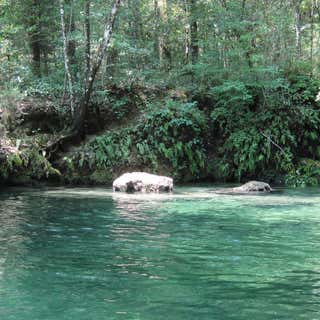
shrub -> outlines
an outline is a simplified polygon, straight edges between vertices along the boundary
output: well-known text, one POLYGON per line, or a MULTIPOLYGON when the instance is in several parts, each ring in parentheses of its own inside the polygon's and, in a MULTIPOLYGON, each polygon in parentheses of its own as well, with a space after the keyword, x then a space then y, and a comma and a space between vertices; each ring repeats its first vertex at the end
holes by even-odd
POLYGON ((218 156, 224 164, 225 179, 240 179, 244 176, 259 176, 264 171, 273 168, 275 174, 292 172, 296 159, 302 156, 320 158, 318 143, 320 136, 320 113, 315 99, 316 93, 316 86, 310 84, 308 78, 299 78, 299 85, 295 82, 289 82, 281 78, 267 84, 260 84, 248 86, 244 83, 234 82, 227 82, 212 90, 217 101, 211 114, 212 125, 215 129, 214 136, 218 136, 220 140, 218 151, 218 156))
POLYGON ((310 159, 301 159, 297 165, 297 167, 292 170, 286 175, 285 179, 285 183, 288 185, 296 187, 315 186, 319 184, 320 182, 320 162, 310 159))
POLYGON ((147 166, 150 170, 157 171, 160 165, 169 166, 176 177, 181 177, 189 172, 194 176, 199 175, 201 170, 205 167, 204 133, 208 127, 204 116, 194 103, 180 103, 169 100, 163 108, 157 110, 156 106, 152 106, 150 112, 140 121, 136 127, 123 129, 119 131, 111 132, 103 136, 97 137, 90 146, 94 153, 97 165, 107 167, 137 164, 147 166))

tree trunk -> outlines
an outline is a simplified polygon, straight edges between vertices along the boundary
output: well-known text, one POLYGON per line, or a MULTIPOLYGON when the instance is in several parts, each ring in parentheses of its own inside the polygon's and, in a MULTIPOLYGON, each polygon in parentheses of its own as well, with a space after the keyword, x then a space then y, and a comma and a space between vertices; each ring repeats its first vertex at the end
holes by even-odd
POLYGON ((171 63, 171 53, 168 46, 167 33, 165 29, 167 22, 167 2, 164 0, 154 0, 154 16, 155 22, 154 26, 155 44, 155 50, 158 54, 159 60, 159 68, 162 70, 169 70, 171 63))
POLYGON ((32 60, 32 70, 33 74, 37 77, 41 77, 41 41, 40 37, 41 29, 40 22, 41 24, 41 15, 40 4, 39 0, 32 0, 30 19, 28 23, 28 26, 31 31, 29 32, 30 44, 32 60))
POLYGON ((188 4, 188 0, 184 0, 184 7, 185 21, 186 19, 185 26, 185 30, 184 49, 184 54, 185 64, 187 64, 189 63, 190 55, 190 28, 189 13, 188 4))
POLYGON ((197 4, 197 0, 190 0, 190 51, 192 64, 196 64, 198 60, 199 55, 198 34, 198 25, 196 8, 197 4))
POLYGON ((169 0, 163 0, 163 8, 164 6, 163 12, 164 12, 163 16, 164 26, 164 46, 165 66, 165 70, 168 71, 171 69, 172 63, 172 59, 170 43, 169 39, 170 27, 170 5, 169 0))
POLYGON ((85 40, 86 44, 85 45, 85 59, 86 63, 85 70, 85 83, 88 83, 91 67, 91 39, 90 20, 90 0, 86 0, 85 9, 85 40))
POLYGON ((198 60, 199 53, 198 38, 198 25, 196 9, 197 4, 197 0, 184 0, 184 10, 187 22, 185 28, 185 59, 186 63, 190 63, 195 64, 198 60))
POLYGON ((67 76, 69 88, 70 100, 70 107, 71 113, 73 116, 74 112, 74 105, 75 101, 74 100, 73 85, 73 81, 70 70, 70 64, 68 52, 68 40, 66 35, 65 20, 64 2, 63 0, 59 0, 60 8, 61 29, 62 33, 64 52, 64 57, 65 71, 67 76))
POLYGON ((311 72, 311 76, 313 73, 313 64, 314 46, 314 13, 315 5, 314 0, 311 1, 310 16, 311 24, 310 41, 310 56, 311 72))
POLYGON ((70 64, 71 66, 75 64, 76 63, 75 59, 76 47, 76 42, 73 38, 75 30, 74 8, 74 0, 70 0, 69 2, 70 6, 69 28, 68 29, 68 43, 67 50, 69 58, 70 64))
POLYGON ((160 16, 159 9, 158 0, 154 0, 154 42, 154 50, 157 56, 158 56, 159 64, 161 66, 163 58, 162 55, 162 51, 159 49, 161 48, 160 41, 160 35, 159 37, 160 29, 160 16))
POLYGON ((36 77, 40 77, 41 75, 41 46, 39 38, 38 40, 38 35, 35 33, 33 33, 31 37, 31 41, 32 61, 32 69, 33 73, 36 77))
MULTIPOLYGON (((112 36, 113 30, 114 25, 118 10, 121 4, 122 0, 115 0, 111 11, 109 19, 106 21, 105 26, 103 38, 100 43, 96 56, 95 60, 91 64, 90 74, 85 83, 85 87, 84 94, 80 101, 79 107, 75 115, 73 123, 69 132, 65 135, 61 137, 57 140, 47 145, 46 150, 50 158, 50 154, 58 148, 69 144, 76 141, 82 141, 85 136, 85 122, 88 112, 88 107, 90 100, 93 88, 94 81, 103 60, 112 36)), ((63 17, 63 5, 61 11, 63 17)), ((61 4, 63 0, 60 0, 61 4)))
MULTIPOLYGON (((142 15, 141 7, 142 7, 142 0, 127 0, 128 4, 128 9, 130 13, 129 18, 129 24, 131 40, 132 40, 131 45, 137 49, 142 47, 146 44, 143 42, 144 32, 145 30, 143 26, 142 15)), ((143 66, 146 60, 138 54, 129 54, 129 64, 140 70, 145 68, 143 66)), ((156 26, 154 24, 152 29, 156 30, 156 26)), ((118 55, 118 53, 114 51, 114 56, 118 55)), ((155 52, 158 52, 157 48, 155 52)))
POLYGON ((83 97, 81 100, 79 108, 78 116, 74 124, 74 129, 80 133, 80 135, 84 135, 84 124, 88 111, 88 105, 91 97, 93 86, 94 81, 103 60, 111 39, 114 25, 116 16, 120 5, 122 0, 115 0, 111 12, 109 19, 105 25, 104 35, 99 47, 96 57, 95 61, 93 61, 90 72, 90 75, 85 85, 85 92, 83 97))
POLYGON ((143 28, 141 20, 141 8, 140 10, 141 4, 141 0, 128 0, 128 8, 130 11, 130 20, 129 24, 130 28, 130 33, 133 39, 138 40, 140 39, 142 32, 142 28, 143 28))
POLYGON ((300 58, 302 53, 301 36, 302 29, 301 26, 301 18, 302 20, 301 14, 301 10, 300 8, 301 4, 301 0, 296 0, 295 3, 295 27, 296 41, 295 39, 296 53, 299 58, 300 58))

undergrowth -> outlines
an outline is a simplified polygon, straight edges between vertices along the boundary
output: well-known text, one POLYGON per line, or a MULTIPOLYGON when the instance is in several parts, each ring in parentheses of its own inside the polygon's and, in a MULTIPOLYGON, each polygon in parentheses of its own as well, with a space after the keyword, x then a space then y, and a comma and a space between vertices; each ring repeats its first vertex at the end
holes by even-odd
POLYGON ((203 138, 207 129, 207 124, 205 116, 197 107, 195 103, 182 103, 168 100, 164 107, 160 108, 156 105, 150 106, 150 110, 145 116, 137 125, 133 127, 111 132, 97 137, 89 146, 90 151, 84 157, 80 157, 77 164, 81 167, 85 166, 90 167, 93 163, 99 168, 108 168, 125 166, 138 167, 148 167, 151 171, 156 172, 163 170, 163 168, 170 168, 171 174, 175 177, 182 180, 187 176, 191 176, 195 178, 200 177, 201 172, 205 167, 205 143, 203 138))
POLYGON ((58 176, 60 175, 60 172, 52 166, 52 164, 45 158, 45 154, 41 153, 38 148, 30 148, 30 149, 22 151, 7 154, 2 156, 1 161, 0 181, 8 181, 14 183, 29 183, 33 181, 47 180, 49 177, 58 176))

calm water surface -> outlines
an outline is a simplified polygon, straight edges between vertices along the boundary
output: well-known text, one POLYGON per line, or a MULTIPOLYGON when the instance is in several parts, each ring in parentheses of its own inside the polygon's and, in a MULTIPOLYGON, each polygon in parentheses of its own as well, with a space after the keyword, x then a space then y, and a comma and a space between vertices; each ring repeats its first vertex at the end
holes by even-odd
POLYGON ((240 196, 214 195, 214 187, 198 188, 180 188, 172 195, 115 195, 108 189, 8 189, 0 191, 0 320, 106 320, 119 319, 145 320, 280 319, 320 319, 320 189, 289 190, 266 196, 240 196))

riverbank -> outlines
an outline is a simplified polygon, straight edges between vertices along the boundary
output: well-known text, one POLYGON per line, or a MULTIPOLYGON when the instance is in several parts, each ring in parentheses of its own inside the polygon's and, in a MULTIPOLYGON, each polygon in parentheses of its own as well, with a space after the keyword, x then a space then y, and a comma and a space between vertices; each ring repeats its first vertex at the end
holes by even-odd
MULTIPOLYGON (((85 126, 85 138, 68 145, 56 145, 54 149, 47 148, 67 132, 72 119, 67 107, 59 100, 50 96, 37 96, 27 95, 3 96, 0 111, 0 180, 1 184, 16 185, 51 184, 62 185, 111 185, 112 181, 124 172, 143 171, 163 175, 172 176, 176 182, 244 182, 254 179, 278 184, 297 185, 318 185, 320 178, 320 164, 317 160, 317 111, 317 102, 311 100, 299 112, 305 117, 297 116, 297 107, 293 113, 291 106, 266 105, 262 108, 261 104, 256 102, 254 114, 251 110, 253 101, 244 101, 244 96, 233 87, 229 87, 228 96, 225 91, 210 96, 204 93, 200 96, 196 96, 193 91, 154 87, 143 87, 139 86, 123 87, 113 85, 99 90, 99 94, 93 96, 89 114, 85 126), (237 113, 237 105, 242 107, 241 115, 237 113), (289 123, 284 126, 283 119, 288 119, 289 123), (231 103, 229 95, 236 99, 231 103)), ((248 94, 254 95, 254 89, 244 87, 248 94)), ((280 88, 271 93, 276 95, 280 88)))

